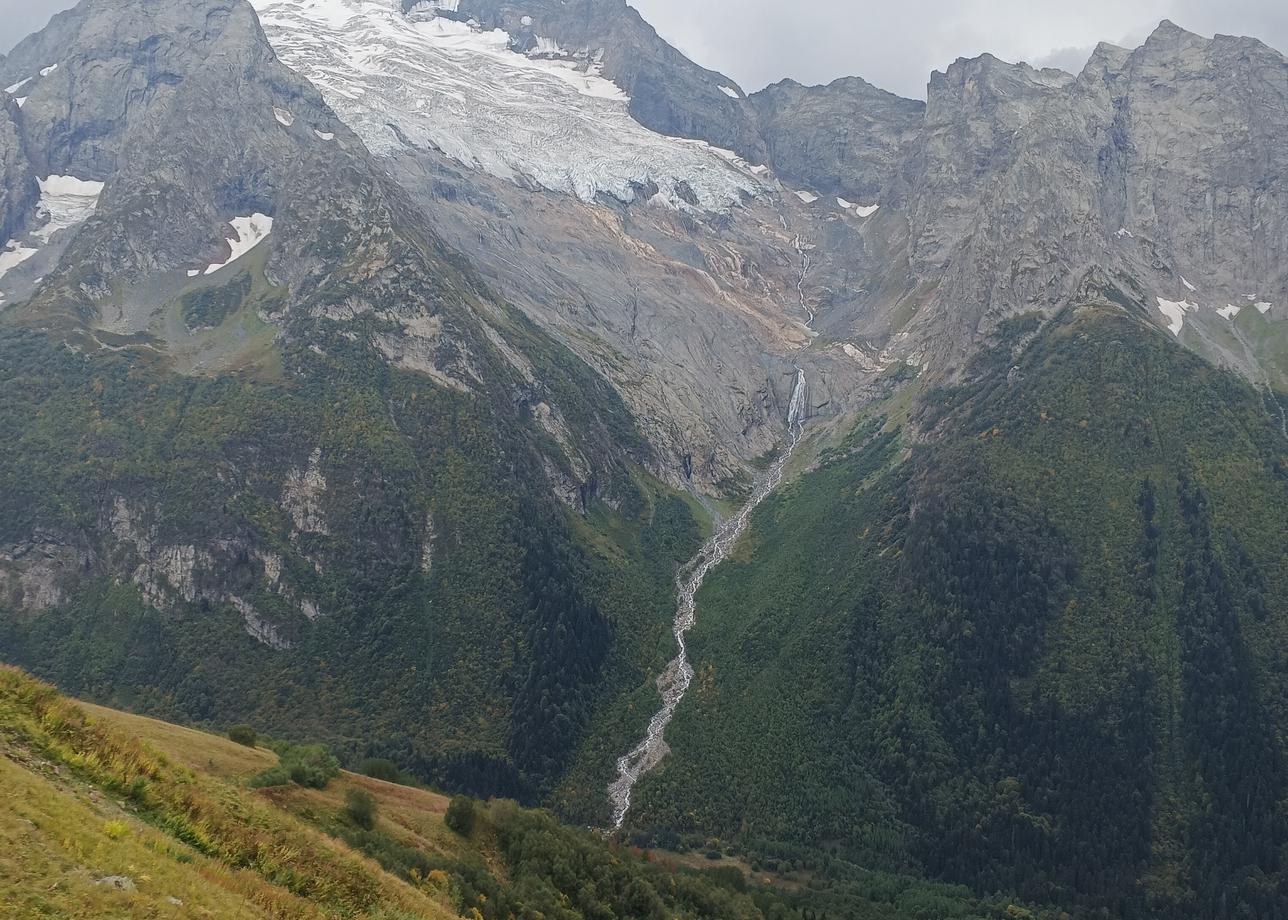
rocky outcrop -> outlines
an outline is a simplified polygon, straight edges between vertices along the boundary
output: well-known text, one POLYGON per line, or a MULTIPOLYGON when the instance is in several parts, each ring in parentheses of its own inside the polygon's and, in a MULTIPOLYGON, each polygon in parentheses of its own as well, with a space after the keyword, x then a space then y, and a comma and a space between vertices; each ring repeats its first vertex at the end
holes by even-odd
POLYGON ((1282 375, 1286 355, 1275 355, 1236 315, 1257 305, 1274 322, 1274 305, 1283 302, 1288 275, 1272 254, 1284 250, 1288 221, 1283 138, 1288 136, 1288 61, 1253 39, 1201 38, 1166 21, 1135 51, 1101 45, 1079 76, 1006 63, 989 56, 959 61, 931 79, 924 129, 900 168, 875 227, 890 256, 879 285, 887 292, 858 323, 905 333, 947 374, 960 369, 966 356, 1006 318, 1031 311, 1049 316, 1091 286, 1130 305, 1219 363, 1233 365, 1257 381, 1282 375))
POLYGON ((878 203, 920 133, 926 104, 887 93, 856 77, 847 77, 825 86, 805 86, 787 79, 750 96, 766 146, 767 161, 780 178, 823 195, 843 197, 857 204, 878 203))
POLYGON ((28 221, 39 196, 39 190, 34 173, 25 152, 18 124, 21 114, 19 107, 11 96, 0 92, 0 253, 4 250, 8 241, 15 237, 28 221))

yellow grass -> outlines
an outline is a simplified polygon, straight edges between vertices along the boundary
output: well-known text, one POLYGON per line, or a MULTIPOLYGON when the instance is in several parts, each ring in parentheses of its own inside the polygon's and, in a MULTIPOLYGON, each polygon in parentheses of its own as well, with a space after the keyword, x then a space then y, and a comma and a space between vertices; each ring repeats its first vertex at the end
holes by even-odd
POLYGON ((276 764, 277 756, 264 748, 251 748, 235 743, 224 737, 84 702, 77 702, 78 707, 93 719, 102 722, 150 745, 172 761, 199 772, 222 778, 244 778, 276 764))
POLYGON ((9 918, 217 917, 310 920, 317 918, 447 918, 455 915, 441 894, 396 878, 290 812, 297 807, 338 810, 348 785, 360 785, 378 795, 383 821, 427 845, 444 838, 442 797, 348 774, 312 799, 292 800, 293 793, 259 793, 247 789, 241 779, 276 761, 270 752, 245 748, 224 738, 94 706, 73 704, 19 671, 0 667, 0 917, 9 918), (110 876, 128 877, 130 891, 97 883, 110 876))

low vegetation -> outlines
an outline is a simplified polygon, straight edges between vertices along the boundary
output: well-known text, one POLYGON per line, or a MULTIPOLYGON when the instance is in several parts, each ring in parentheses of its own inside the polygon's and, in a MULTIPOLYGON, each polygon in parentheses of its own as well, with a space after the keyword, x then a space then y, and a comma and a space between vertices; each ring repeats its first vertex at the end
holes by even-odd
MULTIPOLYGON (((627 849, 595 833, 562 825, 548 812, 526 809, 508 801, 449 800, 430 791, 340 772, 323 787, 291 783, 253 790, 245 747, 229 740, 98 707, 86 710, 18 670, 0 667, 0 786, 9 795, 0 801, 0 900, 8 917, 117 918, 170 915, 177 909, 221 917, 370 920, 461 917, 473 920, 592 920, 625 916, 645 920, 819 920, 824 914, 861 920, 928 920, 934 916, 988 920, 1032 916, 1007 900, 974 901, 963 891, 879 875, 825 889, 803 878, 776 883, 765 873, 749 874, 746 866, 694 867, 673 856, 627 849)), ((282 759, 315 759, 313 748, 280 746, 282 759)))

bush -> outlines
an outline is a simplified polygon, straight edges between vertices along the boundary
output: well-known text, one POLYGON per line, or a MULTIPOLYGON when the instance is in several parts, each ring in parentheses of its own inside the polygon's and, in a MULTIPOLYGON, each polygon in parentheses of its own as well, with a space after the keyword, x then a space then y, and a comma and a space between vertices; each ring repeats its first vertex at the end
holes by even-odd
POLYGON ((382 758, 369 758, 362 761, 359 765, 356 772, 369 777, 389 782, 407 785, 408 778, 393 762, 382 758))
POLYGON ((252 748, 256 747, 258 740, 258 735, 255 729, 247 725, 238 725, 229 729, 227 733, 229 739, 238 744, 252 748))
POLYGON ((352 788, 346 792, 345 809, 345 814, 352 823, 359 827, 369 830, 374 828, 377 810, 376 800, 372 794, 364 789, 352 788))
POLYGON ((292 782, 305 787, 323 789, 339 772, 339 763, 322 744, 305 746, 282 743, 274 746, 279 756, 279 763, 250 779, 251 787, 259 788, 285 785, 292 782))
POLYGON ((285 786, 291 783, 290 770, 280 763, 251 777, 248 783, 251 788, 265 788, 285 786))
POLYGON ((472 832, 475 821, 475 808, 473 800, 464 796, 454 796, 451 801, 445 815, 445 822, 448 828, 462 836, 467 836, 472 832))

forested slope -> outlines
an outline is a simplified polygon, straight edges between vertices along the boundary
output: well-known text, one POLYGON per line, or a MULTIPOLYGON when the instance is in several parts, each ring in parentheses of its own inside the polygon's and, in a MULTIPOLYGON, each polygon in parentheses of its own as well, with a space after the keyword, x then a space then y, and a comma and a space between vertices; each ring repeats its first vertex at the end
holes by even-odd
POLYGON ((80 694, 187 721, 249 720, 285 735, 328 740, 346 750, 392 756, 423 774, 471 791, 536 797, 563 774, 595 709, 647 680, 645 670, 665 653, 673 566, 699 541, 698 528, 687 505, 632 463, 633 424, 610 390, 576 359, 515 319, 529 355, 578 420, 579 440, 602 425, 620 425, 614 454, 603 453, 602 495, 586 494, 570 509, 551 495, 549 471, 560 453, 524 405, 511 402, 515 382, 493 377, 487 391, 464 395, 417 373, 392 369, 362 344, 326 337, 327 358, 301 346, 285 348, 286 374, 266 378, 256 372, 200 379, 176 375, 163 362, 108 354, 80 355, 32 331, 9 330, 0 335, 0 373, 8 382, 0 418, 1 659, 24 665, 80 694), (590 512, 613 536, 573 521, 590 512))
POLYGON ((824 848, 870 864, 916 869, 984 891, 1014 890, 1038 902, 1071 902, 1123 916, 1277 916, 1288 903, 1283 863, 1285 686, 1288 487, 1288 444, 1261 393, 1175 346, 1114 304, 1070 310, 1038 333, 1036 321, 1014 320, 976 362, 966 383, 921 394, 911 420, 930 440, 905 445, 905 431, 876 417, 759 513, 739 559, 713 574, 703 591, 693 641, 696 687, 671 729, 672 760, 642 787, 636 826, 710 834, 787 858, 824 848))

